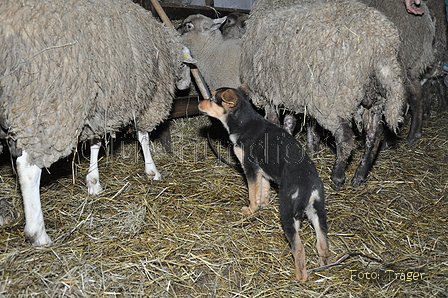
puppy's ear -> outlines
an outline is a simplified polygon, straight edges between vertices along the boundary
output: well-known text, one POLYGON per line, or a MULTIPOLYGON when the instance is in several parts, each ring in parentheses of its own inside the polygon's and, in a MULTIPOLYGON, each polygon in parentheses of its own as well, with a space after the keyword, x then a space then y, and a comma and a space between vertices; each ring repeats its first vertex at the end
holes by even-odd
POLYGON ((222 100, 228 107, 233 108, 238 102, 238 97, 234 89, 228 89, 224 91, 223 91, 221 95, 222 100))
POLYGON ((251 95, 253 91, 252 91, 247 83, 244 83, 238 88, 247 96, 251 95))

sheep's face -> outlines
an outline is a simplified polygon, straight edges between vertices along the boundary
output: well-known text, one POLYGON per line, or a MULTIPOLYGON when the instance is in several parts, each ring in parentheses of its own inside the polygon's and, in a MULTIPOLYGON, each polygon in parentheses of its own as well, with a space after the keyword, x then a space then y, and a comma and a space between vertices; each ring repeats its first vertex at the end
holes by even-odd
POLYGON ((233 12, 228 15, 226 20, 222 26, 220 28, 224 37, 224 38, 228 39, 229 38, 240 38, 244 35, 245 31, 245 22, 246 22, 248 18, 248 14, 236 12, 233 12))
POLYGON ((212 32, 220 28, 220 26, 226 21, 226 17, 214 19, 205 16, 200 14, 195 14, 197 15, 192 15, 186 18, 178 28, 178 32, 183 35, 189 32, 199 32, 203 33, 208 32, 212 32))
POLYGON ((183 62, 179 67, 176 72, 177 78, 175 85, 176 84, 177 89, 181 90, 185 90, 189 88, 190 86, 191 81, 190 72, 190 65, 194 65, 198 62, 197 61, 191 57, 190 50, 186 47, 184 46, 182 50, 183 60, 183 62))

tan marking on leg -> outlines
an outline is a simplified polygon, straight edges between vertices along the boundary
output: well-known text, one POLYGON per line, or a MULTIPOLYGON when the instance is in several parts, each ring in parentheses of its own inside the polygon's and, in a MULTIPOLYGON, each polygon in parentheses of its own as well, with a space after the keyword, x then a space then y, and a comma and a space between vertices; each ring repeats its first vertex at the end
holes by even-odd
POLYGON ((316 230, 316 238, 317 240, 316 245, 318 252, 319 256, 319 260, 320 266, 324 266, 329 264, 330 258, 330 253, 326 236, 321 230, 320 227, 316 230))
POLYGON ((292 248, 292 253, 294 258, 295 268, 295 278, 300 281, 306 281, 308 276, 307 273, 306 266, 305 253, 305 249, 301 241, 299 234, 300 225, 300 221, 296 220, 295 221, 294 225, 296 230, 296 234, 294 236, 294 245, 292 248))
POLYGON ((320 266, 329 265, 330 254, 326 234, 322 230, 319 223, 319 219, 317 216, 316 210, 314 209, 313 204, 315 200, 320 200, 323 198, 320 198, 317 190, 312 192, 306 211, 307 215, 313 226, 315 230, 316 236, 316 246, 318 253, 320 266))
POLYGON ((246 206, 242 208, 242 212, 247 215, 249 215, 255 212, 259 209, 259 205, 261 200, 260 198, 261 194, 262 176, 262 172, 258 172, 260 173, 257 173, 255 181, 248 181, 249 199, 250 203, 249 206, 246 206))
POLYGON ((262 177, 261 180, 261 200, 259 205, 262 207, 264 207, 268 205, 270 200, 270 184, 269 180, 264 177, 262 177))
POLYGON ((243 151, 241 147, 238 147, 234 146, 234 152, 236 156, 240 162, 240 163, 244 169, 243 158, 243 151))

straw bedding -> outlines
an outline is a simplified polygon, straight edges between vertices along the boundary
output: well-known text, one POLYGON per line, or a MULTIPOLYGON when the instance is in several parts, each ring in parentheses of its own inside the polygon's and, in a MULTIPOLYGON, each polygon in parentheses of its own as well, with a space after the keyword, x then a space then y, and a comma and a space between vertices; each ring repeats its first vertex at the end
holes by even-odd
MULTIPOLYGON (((43 177, 41 192, 43 208, 48 232, 56 244, 51 247, 32 247, 24 241, 22 205, 16 177, 13 172, 8 155, 2 154, 0 168, 1 199, 13 206, 15 219, 7 226, 0 228, 0 297, 310 297, 447 297, 448 240, 446 235, 448 202, 448 114, 432 115, 425 126, 423 138, 411 146, 401 142, 394 148, 381 153, 365 185, 355 188, 348 186, 337 193, 329 188, 332 163, 334 156, 329 147, 324 147, 312 157, 326 186, 330 249, 333 263, 345 255, 338 265, 314 271, 318 264, 314 233, 308 222, 304 222, 301 237, 305 246, 310 278, 308 282, 295 282, 293 259, 280 224, 276 189, 272 189, 272 204, 250 217, 243 216, 239 209, 247 204, 247 188, 242 173, 218 161, 207 146, 205 137, 210 121, 204 116, 172 121, 173 155, 167 155, 159 144, 154 143, 155 161, 165 176, 162 181, 148 181, 144 173, 142 158, 134 137, 124 135, 111 143, 100 161, 100 173, 105 190, 100 196, 89 196, 85 191, 84 176, 88 168, 88 160, 82 156, 85 148, 79 148, 77 154, 54 164, 43 177)), ((227 157, 226 142, 215 139, 213 144, 227 157)), ((352 176, 359 156, 355 155, 347 173, 352 176)), ((303 133, 297 136, 303 144, 303 133)))

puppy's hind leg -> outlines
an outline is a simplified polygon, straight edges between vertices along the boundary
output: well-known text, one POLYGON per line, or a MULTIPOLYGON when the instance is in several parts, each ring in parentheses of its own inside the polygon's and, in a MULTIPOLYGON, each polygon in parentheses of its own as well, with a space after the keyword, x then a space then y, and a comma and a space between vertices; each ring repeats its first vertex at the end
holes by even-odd
POLYGON ((317 240, 316 245, 319 256, 320 266, 324 266, 329 264, 330 254, 328 246, 327 237, 327 227, 326 212, 324 204, 324 197, 323 192, 319 192, 318 190, 314 190, 311 195, 309 202, 306 208, 306 213, 308 218, 311 222, 315 230, 317 240))
MULTIPOLYGON (((306 268, 305 249, 302 243, 299 235, 300 225, 300 219, 294 219, 293 228, 294 226, 294 233, 291 237, 291 241, 290 241, 292 249, 292 253, 294 258, 295 268, 295 278, 300 281, 306 281, 308 276, 306 268)), ((285 232, 286 234, 286 229, 285 232)))
POLYGON ((299 235, 300 227, 300 220, 303 216, 305 207, 296 200, 300 200, 296 195, 292 198, 286 194, 284 190, 280 188, 279 199, 281 220, 286 237, 290 243, 295 265, 295 278, 298 280, 303 281, 307 280, 308 275, 306 270, 305 249, 302 243, 299 235))

